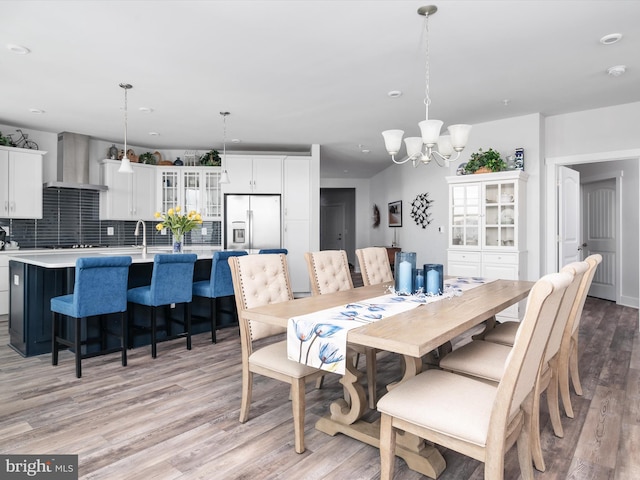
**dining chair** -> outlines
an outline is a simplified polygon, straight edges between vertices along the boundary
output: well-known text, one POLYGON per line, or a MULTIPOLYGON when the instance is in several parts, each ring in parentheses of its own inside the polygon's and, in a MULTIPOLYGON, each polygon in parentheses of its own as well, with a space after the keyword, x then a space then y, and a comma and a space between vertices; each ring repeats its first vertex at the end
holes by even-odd
POLYGON ((285 248, 274 248, 272 249, 260 249, 258 253, 259 254, 277 254, 281 253, 287 255, 289 251, 285 248))
POLYGON ((368 247, 361 249, 356 249, 355 253, 358 259, 363 282, 364 286, 373 285, 393 281, 393 277, 386 248, 380 247, 368 247))
MULTIPOLYGON (((169 338, 171 318, 171 305, 184 304, 183 322, 186 331, 178 336, 185 336, 187 349, 191 351, 191 310, 193 277, 194 265, 197 259, 197 254, 155 254, 154 259, 151 281, 149 285, 132 288, 127 291, 127 300, 129 304, 139 304, 149 307, 151 314, 151 346, 152 358, 157 358, 157 309, 163 306, 165 310, 165 329, 169 338)), ((135 319, 133 315, 133 308, 129 308, 129 329, 146 328, 135 324, 135 319)))
MULTIPOLYGON (((602 255, 594 254, 584 259, 590 267, 583 277, 578 296, 569 317, 560 347, 558 373, 560 395, 566 415, 570 418, 574 417, 570 396, 569 379, 573 384, 576 394, 580 396, 583 394, 579 378, 578 359, 578 333, 583 307, 597 268, 602 261, 602 255)), ((519 322, 505 322, 497 325, 484 336, 485 341, 512 346, 519 322)))
POLYGON ((525 314, 514 346, 504 368, 504 374, 497 385, 443 370, 429 369, 401 383, 380 399, 376 408, 381 412, 380 438, 381 480, 391 479, 394 474, 397 430, 403 431, 484 462, 484 479, 502 480, 504 476, 504 454, 517 442, 518 456, 522 477, 526 480, 533 480, 530 444, 530 426, 533 403, 533 390, 547 340, 552 328, 563 295, 571 280, 571 274, 555 273, 544 276, 535 283, 529 294, 525 314))
MULTIPOLYGON (((339 291, 349 290, 354 288, 346 252, 342 250, 325 250, 314 252, 306 252, 305 256, 313 295, 320 295, 332 293, 339 291)), ((367 385, 368 391, 369 407, 374 410, 377 398, 376 363, 376 350, 372 348, 353 345, 351 347, 357 354, 354 362, 357 367, 360 354, 364 354, 366 359, 367 385)), ((322 385, 322 380, 318 380, 318 387, 322 385)))
POLYGON ((74 287, 73 293, 51 298, 50 307, 52 314, 52 365, 57 365, 60 344, 74 349, 75 357, 76 377, 81 379, 81 359, 97 354, 82 354, 82 346, 89 343, 91 339, 82 340, 82 325, 90 317, 100 316, 101 343, 104 348, 105 335, 113 333, 106 328, 103 316, 116 313, 120 313, 120 349, 122 366, 127 366, 127 325, 126 321, 128 269, 132 262, 131 256, 101 256, 76 259, 74 287), (75 319, 73 329, 73 341, 61 337, 61 324, 63 315, 75 319))
MULTIPOLYGON (((564 435, 560 417, 558 393, 559 349, 572 309, 578 298, 584 276, 588 270, 588 262, 574 262, 562 268, 561 272, 570 275, 573 279, 564 294, 545 348, 542 362, 535 386, 531 426, 532 457, 537 470, 545 471, 540 438, 540 395, 546 391, 547 403, 554 434, 560 438, 564 435)), ((493 343, 480 340, 474 340, 449 354, 441 360, 440 367, 445 370, 482 379, 491 382, 499 383, 502 377, 502 372, 513 347, 493 343)))
POLYGON ((233 285, 228 260, 231 256, 243 256, 248 254, 243 250, 231 250, 229 251, 217 251, 213 253, 210 279, 194 282, 192 288, 192 294, 196 297, 203 297, 209 299, 212 343, 216 343, 216 339, 217 319, 219 312, 229 313, 237 318, 237 312, 235 308, 235 300, 232 302, 233 310, 221 310, 221 298, 234 295, 233 285))
POLYGON ((229 257, 229 262, 234 288, 240 326, 242 363, 242 397, 239 421, 244 424, 248 419, 252 396, 253 374, 260 374, 290 384, 294 424, 295 451, 302 454, 305 450, 304 435, 305 405, 305 385, 307 381, 316 379, 327 372, 288 359, 286 339, 255 348, 254 342, 278 336, 286 332, 286 328, 276 327, 247 319, 244 314, 245 310, 259 306, 287 301, 293 299, 286 257, 283 253, 229 257))

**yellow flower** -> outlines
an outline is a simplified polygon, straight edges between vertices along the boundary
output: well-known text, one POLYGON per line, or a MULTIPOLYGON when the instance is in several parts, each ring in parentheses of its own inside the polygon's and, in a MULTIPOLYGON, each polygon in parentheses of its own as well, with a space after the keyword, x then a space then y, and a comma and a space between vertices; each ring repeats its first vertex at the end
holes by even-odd
POLYGON ((162 223, 158 223, 155 228, 159 231, 163 230, 164 227, 162 223))
POLYGON ((176 212, 180 212, 181 208, 180 206, 176 206, 175 210, 176 212))
POLYGON ((159 218, 161 217, 161 213, 159 212, 155 212, 154 216, 155 218, 159 218))
POLYGON ((176 205, 175 209, 169 209, 166 214, 157 213, 155 217, 163 220, 156 225, 156 229, 160 231, 165 228, 169 229, 174 237, 181 237, 186 233, 192 230, 202 223, 201 215, 195 211, 189 211, 188 214, 180 214, 181 207, 176 205))
POLYGON ((171 207, 167 212, 167 215, 170 216, 174 215, 174 211, 171 207))

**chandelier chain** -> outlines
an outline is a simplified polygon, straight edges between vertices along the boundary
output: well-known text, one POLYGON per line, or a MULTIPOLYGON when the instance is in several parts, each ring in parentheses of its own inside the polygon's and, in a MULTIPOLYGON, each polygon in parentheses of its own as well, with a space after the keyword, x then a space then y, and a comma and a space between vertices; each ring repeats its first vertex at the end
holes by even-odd
POLYGON ((424 101, 426 108, 426 117, 428 120, 428 109, 431 102, 430 95, 430 70, 429 29, 429 19, 430 15, 426 14, 424 22, 425 22, 426 42, 425 53, 425 97, 424 101))

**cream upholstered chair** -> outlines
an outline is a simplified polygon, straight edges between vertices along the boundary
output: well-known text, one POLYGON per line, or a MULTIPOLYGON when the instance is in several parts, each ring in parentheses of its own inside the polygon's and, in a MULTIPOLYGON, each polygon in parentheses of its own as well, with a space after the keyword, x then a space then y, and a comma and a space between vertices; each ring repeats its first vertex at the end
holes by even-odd
MULTIPOLYGON (((354 289, 347 257, 345 250, 326 250, 317 252, 305 252, 305 258, 308 269, 313 295, 319 295, 354 289)), ((373 409, 376 403, 376 349, 353 346, 354 350, 359 354, 364 353, 366 358, 367 380, 369 407, 373 409)))
MULTIPOLYGON (((588 262, 575 262, 564 267, 561 271, 573 277, 571 283, 566 290, 556 316, 555 321, 547 342, 540 371, 536 382, 533 406, 531 428, 532 453, 534 464, 538 470, 544 471, 545 467, 540 440, 539 416, 540 406, 540 396, 546 389, 547 393, 547 402, 554 433, 559 437, 563 437, 563 430, 560 418, 558 391, 558 378, 559 350, 563 335, 573 307, 577 300, 584 277, 588 270, 588 262)), ((512 347, 479 340, 474 340, 449 354, 441 360, 440 365, 442 369, 465 375, 476 377, 491 382, 499 383, 502 377, 502 372, 512 347)))
POLYGON ((370 247, 355 250, 357 256, 363 281, 365 286, 378 284, 388 282, 393 280, 393 276, 390 265, 387 250, 382 247, 370 247))
MULTIPOLYGON (((560 347, 558 373, 560 394, 565 412, 568 417, 573 418, 574 416, 570 398, 569 383, 570 377, 577 395, 582 395, 582 390, 579 378, 578 361, 578 331, 582 312, 586 298, 597 268, 602 261, 602 256, 594 253, 585 259, 589 266, 588 272, 584 275, 578 296, 569 317, 560 347)), ((519 322, 506 322, 498 325, 484 336, 484 340, 509 346, 513 346, 513 342, 519 322)))
POLYGON ((244 423, 248 420, 252 391, 253 373, 264 375, 290 384, 294 423, 295 441, 295 452, 300 453, 304 452, 305 385, 307 380, 316 379, 325 372, 288 359, 286 339, 254 350, 252 342, 285 333, 286 329, 246 319, 244 311, 253 307, 286 301, 293 299, 285 254, 263 254, 231 257, 229 261, 233 282, 240 326, 242 358, 242 397, 240 415, 240 422, 244 423))
POLYGON ((498 385, 491 385, 482 381, 442 370, 429 369, 400 384, 380 399, 377 407, 381 414, 380 448, 381 460, 381 480, 387 480, 393 477, 395 462, 396 431, 401 430, 456 451, 485 463, 484 478, 488 480, 502 480, 504 476, 504 455, 517 441, 519 461, 523 480, 533 479, 529 438, 534 386, 546 343, 565 289, 571 283, 571 276, 565 273, 545 275, 535 283, 529 295, 525 315, 514 346, 506 364, 502 378, 498 385))

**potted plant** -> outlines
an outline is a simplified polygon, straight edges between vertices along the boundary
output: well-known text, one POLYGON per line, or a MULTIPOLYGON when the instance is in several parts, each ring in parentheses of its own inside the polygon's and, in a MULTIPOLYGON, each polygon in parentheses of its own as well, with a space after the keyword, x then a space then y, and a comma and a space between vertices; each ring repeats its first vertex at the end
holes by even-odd
POLYGON ((489 148, 486 152, 481 149, 477 152, 471 154, 470 158, 465 167, 465 173, 482 173, 497 172, 506 169, 506 162, 501 158, 499 153, 491 148, 489 148))
POLYGON ((2 135, 2 132, 0 132, 0 145, 8 146, 12 146, 12 143, 10 138, 2 135))
POLYGON ((200 161, 201 165, 210 166, 221 166, 221 158, 217 150, 212 150, 200 156, 200 161))
POLYGON ((156 163, 156 159, 154 155, 150 152, 145 152, 139 156, 139 162, 144 164, 155 165, 156 163))

